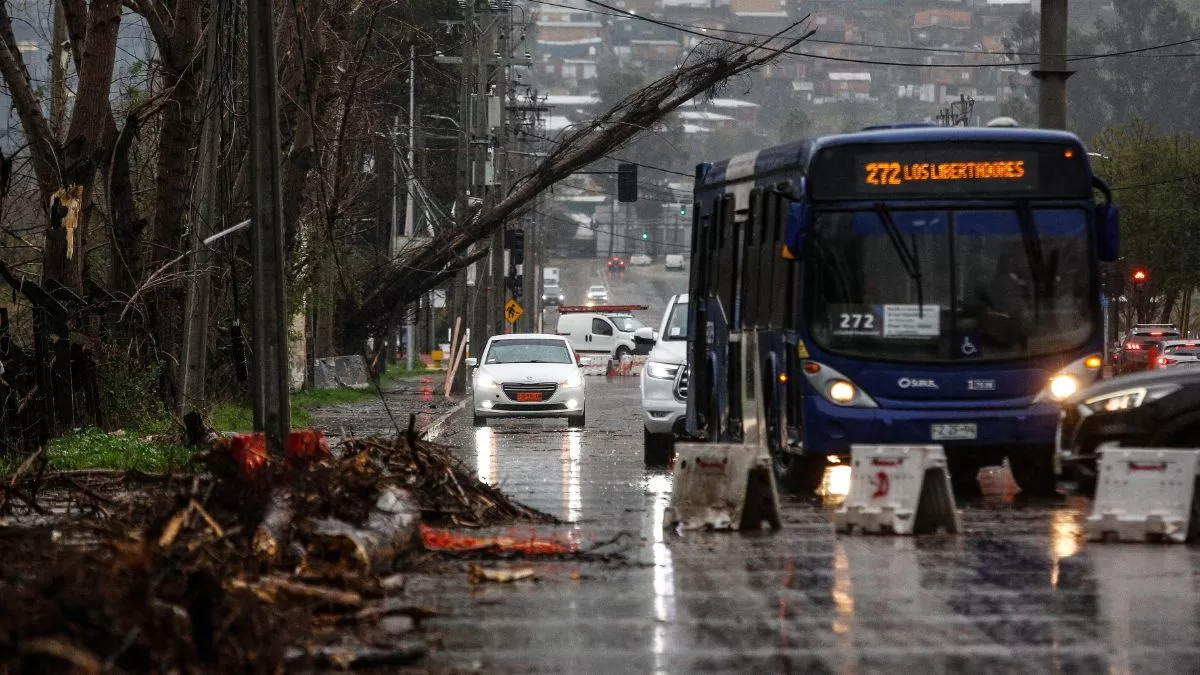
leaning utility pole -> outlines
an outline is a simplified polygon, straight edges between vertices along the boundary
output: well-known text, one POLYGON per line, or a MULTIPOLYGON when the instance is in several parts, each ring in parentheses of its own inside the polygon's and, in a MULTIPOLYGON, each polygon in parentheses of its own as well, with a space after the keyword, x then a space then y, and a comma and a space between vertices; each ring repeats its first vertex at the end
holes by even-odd
POLYGON ((268 455, 283 457, 291 424, 287 332, 289 323, 285 284, 286 260, 280 168, 281 144, 278 122, 277 65, 273 3, 269 0, 247 0, 247 45, 248 54, 250 167, 252 204, 251 248, 253 291, 253 357, 252 398, 255 431, 265 431, 268 455))
POLYGON ((1039 127, 1050 129, 1067 129, 1066 81, 1074 72, 1067 69, 1067 38, 1068 0, 1041 0, 1040 42, 1040 66, 1031 74, 1039 80, 1039 127))

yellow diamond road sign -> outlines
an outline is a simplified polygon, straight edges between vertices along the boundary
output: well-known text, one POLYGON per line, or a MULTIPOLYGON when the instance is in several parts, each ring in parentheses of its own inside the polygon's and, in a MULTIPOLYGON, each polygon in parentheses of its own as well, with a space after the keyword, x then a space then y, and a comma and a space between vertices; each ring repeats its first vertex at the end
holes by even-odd
POLYGON ((510 324, 514 324, 523 314, 523 309, 519 303, 514 299, 509 299, 505 306, 505 317, 510 324))

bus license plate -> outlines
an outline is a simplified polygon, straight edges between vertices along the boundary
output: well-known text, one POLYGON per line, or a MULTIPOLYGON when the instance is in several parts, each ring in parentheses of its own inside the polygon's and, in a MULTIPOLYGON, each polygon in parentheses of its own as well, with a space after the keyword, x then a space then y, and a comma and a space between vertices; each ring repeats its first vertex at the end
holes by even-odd
POLYGON ((543 397, 541 392, 522 392, 517 394, 517 402, 541 402, 543 397))
POLYGON ((973 440, 977 438, 977 425, 974 423, 950 423, 946 424, 931 424, 931 437, 934 441, 957 440, 973 440))

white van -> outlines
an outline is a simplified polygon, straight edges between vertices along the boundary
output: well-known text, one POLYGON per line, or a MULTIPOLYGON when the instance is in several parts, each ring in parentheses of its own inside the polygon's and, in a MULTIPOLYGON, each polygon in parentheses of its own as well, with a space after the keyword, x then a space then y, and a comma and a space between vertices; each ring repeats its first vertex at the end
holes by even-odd
POLYGON ((665 269, 668 270, 683 270, 685 265, 684 256, 679 254, 668 254, 664 257, 665 269))
POLYGON ((643 325, 629 314, 619 313, 582 312, 561 314, 556 331, 558 335, 566 337, 574 350, 582 356, 588 356, 619 359, 623 356, 645 353, 653 346, 654 333, 652 328, 643 325))

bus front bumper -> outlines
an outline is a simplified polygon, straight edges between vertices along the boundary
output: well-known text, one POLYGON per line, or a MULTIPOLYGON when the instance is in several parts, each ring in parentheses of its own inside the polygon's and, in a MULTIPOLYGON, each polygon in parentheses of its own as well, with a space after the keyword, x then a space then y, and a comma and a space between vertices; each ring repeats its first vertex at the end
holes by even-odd
POLYGON ((810 398, 806 402, 804 440, 805 454, 848 455, 852 444, 900 444, 941 445, 950 453, 1015 448, 1026 446, 1054 446, 1059 419, 1060 409, 1055 403, 1040 403, 1024 408, 927 409, 853 408, 840 407, 823 400, 810 398))

